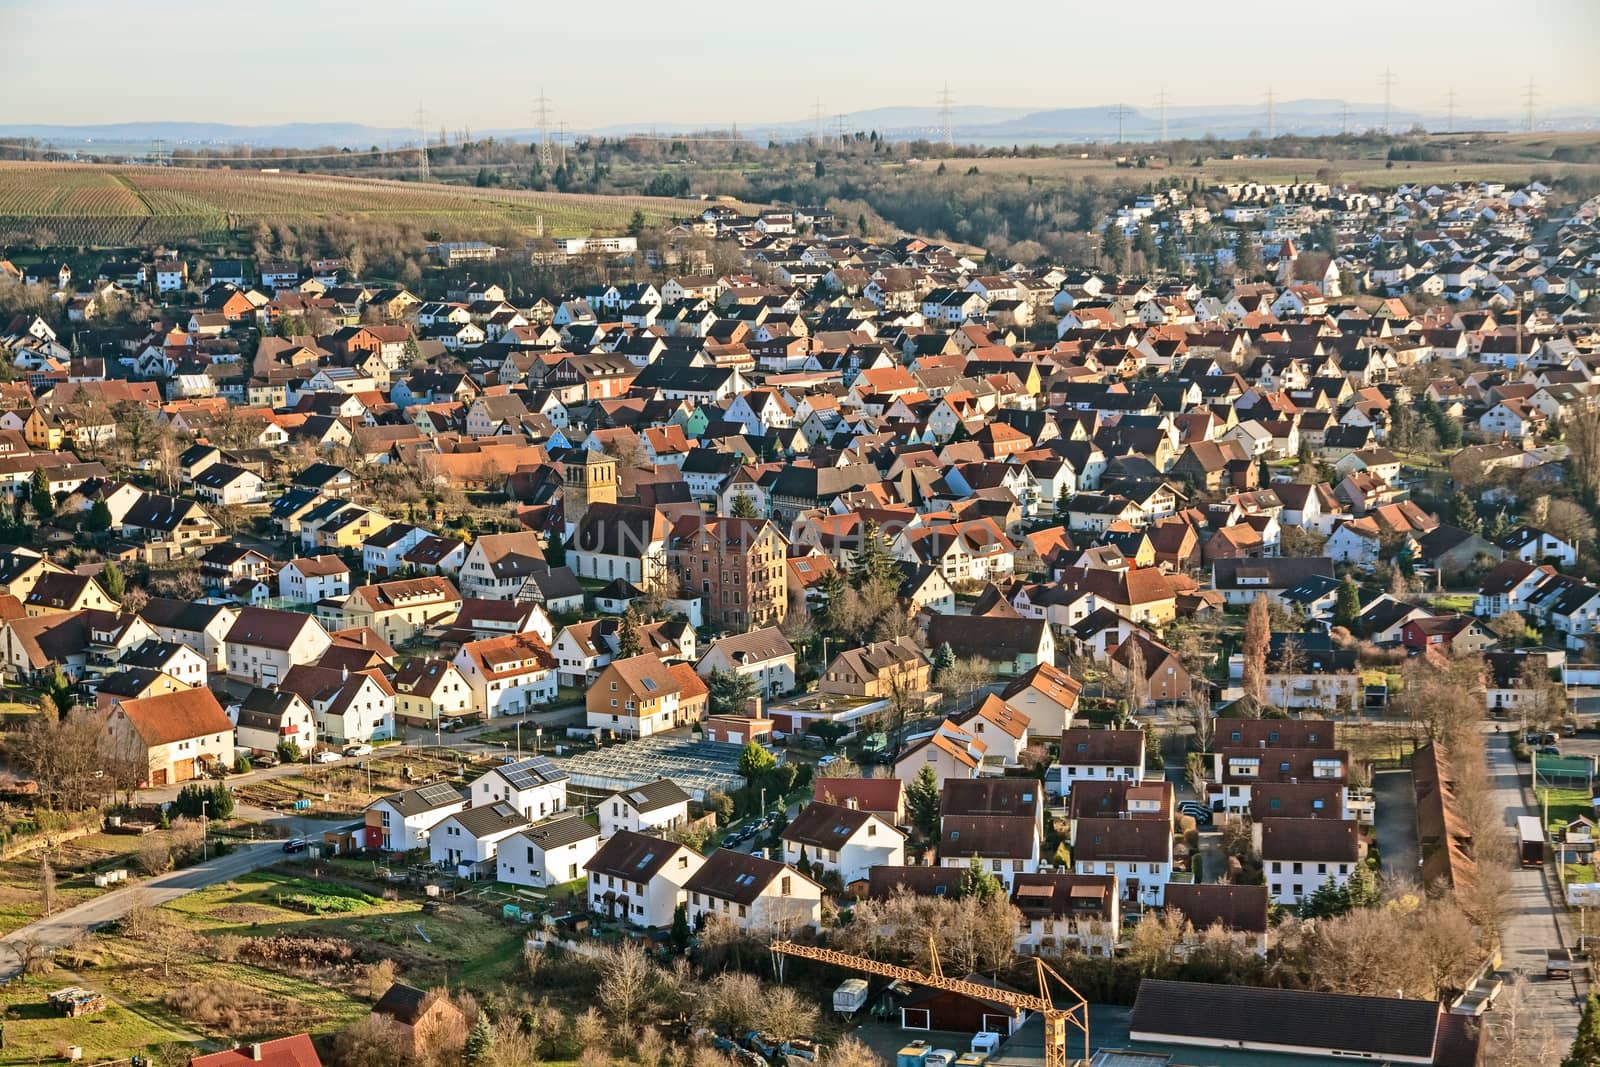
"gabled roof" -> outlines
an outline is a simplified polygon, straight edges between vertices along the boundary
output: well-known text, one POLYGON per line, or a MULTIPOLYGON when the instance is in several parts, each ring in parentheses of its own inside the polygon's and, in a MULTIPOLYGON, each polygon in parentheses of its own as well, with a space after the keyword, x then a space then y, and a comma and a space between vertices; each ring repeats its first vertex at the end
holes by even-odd
POLYGON ((586 872, 618 877, 634 882, 647 882, 664 867, 675 853, 689 851, 682 845, 659 838, 622 829, 605 842, 585 866, 586 872))
POLYGON ((151 747, 218 734, 232 735, 233 725, 212 692, 203 686, 138 699, 120 700, 113 706, 121 711, 145 745, 151 747))
POLYGON ((625 790, 618 794, 623 799, 636 811, 645 813, 687 802, 691 798, 676 782, 666 778, 661 778, 640 786, 625 790))

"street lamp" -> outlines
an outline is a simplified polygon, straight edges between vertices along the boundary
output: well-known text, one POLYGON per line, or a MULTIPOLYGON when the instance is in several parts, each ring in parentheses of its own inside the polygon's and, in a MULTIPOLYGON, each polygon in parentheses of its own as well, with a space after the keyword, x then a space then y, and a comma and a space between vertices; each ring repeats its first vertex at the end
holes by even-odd
POLYGON ((516 754, 519 761, 521 758, 520 730, 521 722, 519 718, 515 723, 516 739, 516 754))
POLYGON ((208 813, 209 799, 202 799, 202 812, 203 834, 202 840, 203 858, 203 862, 208 861, 208 838, 209 834, 208 813))

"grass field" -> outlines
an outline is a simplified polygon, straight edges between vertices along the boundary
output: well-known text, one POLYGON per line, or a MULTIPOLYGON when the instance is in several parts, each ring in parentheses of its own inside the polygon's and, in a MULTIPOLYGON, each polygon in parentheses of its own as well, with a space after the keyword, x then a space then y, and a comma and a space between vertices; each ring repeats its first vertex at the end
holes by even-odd
MULTIPOLYGON (((1117 167, 1113 159, 1056 157, 1034 158, 983 158, 970 161, 983 173, 1044 178, 1123 177, 1138 176, 1153 182, 1162 176, 1199 177, 1202 182, 1312 180, 1322 169, 1331 172, 1335 181, 1370 187, 1419 182, 1432 183, 1487 180, 1522 183, 1536 174, 1561 175, 1580 173, 1600 174, 1600 164, 1557 162, 1547 157, 1557 146, 1587 146, 1595 140, 1593 133, 1568 134, 1488 135, 1460 148, 1449 138, 1454 152, 1473 158, 1447 162, 1395 162, 1391 168, 1383 158, 1335 159, 1307 157, 1211 158, 1197 168, 1178 160, 1177 165, 1163 169, 1131 170, 1117 167)), ((936 170, 941 160, 931 159, 918 163, 923 169, 936 170)), ((1137 145, 1127 147, 1131 155, 1143 150, 1137 145)))
POLYGON ((545 193, 304 174, 235 170, 30 162, 0 164, 0 241, 47 230, 56 243, 104 245, 211 238, 260 222, 308 221, 327 216, 401 220, 450 236, 510 229, 530 236, 540 233, 555 236, 623 232, 636 209, 652 224, 699 211, 700 202, 662 198, 545 193))
POLYGON ((188 943, 166 969, 154 961, 147 947, 118 933, 92 938, 64 955, 72 969, 0 988, 0 1006, 9 1010, 0 1065, 54 1061, 58 1045, 81 1044, 87 1062, 115 1059, 170 1041, 205 1041, 213 1047, 300 1030, 323 1034, 341 1029, 370 1011, 365 965, 384 958, 395 960, 400 979, 425 988, 447 984, 484 994, 512 980, 521 954, 523 930, 465 904, 446 903, 437 915, 422 915, 417 901, 383 899, 342 884, 271 869, 194 892, 162 909, 187 933, 188 943), (76 1021, 55 1017, 44 1002, 46 992, 76 983, 106 994, 113 1004, 107 1011, 76 1021), (340 901, 342 909, 314 915, 291 905, 305 898, 340 901))

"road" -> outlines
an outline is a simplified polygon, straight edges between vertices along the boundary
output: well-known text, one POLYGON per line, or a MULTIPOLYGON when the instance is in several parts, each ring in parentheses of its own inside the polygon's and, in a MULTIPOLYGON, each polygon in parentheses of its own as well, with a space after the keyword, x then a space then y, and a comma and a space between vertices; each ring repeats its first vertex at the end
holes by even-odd
POLYGON ((21 968, 20 946, 31 939, 45 949, 54 950, 66 947, 93 928, 120 918, 139 904, 160 905, 179 898, 192 891, 222 882, 270 865, 285 858, 279 841, 264 841, 242 845, 229 855, 108 893, 17 930, 0 939, 0 980, 14 976, 21 968))
POLYGON ((1377 771, 1372 777, 1375 803, 1375 830, 1383 878, 1391 885, 1406 881, 1417 881, 1420 873, 1420 857, 1415 790, 1411 773, 1405 770, 1377 771))
MULTIPOLYGON (((1571 981, 1552 981, 1544 978, 1546 950, 1571 943, 1563 924, 1565 908, 1557 903, 1554 876, 1543 868, 1528 869, 1519 867, 1513 868, 1501 932, 1503 967, 1508 971, 1519 971, 1527 977, 1528 1005, 1538 1016, 1548 1021, 1559 1047, 1567 1048, 1575 1036, 1581 1001, 1571 981)), ((1485 737, 1493 807, 1504 812, 1505 827, 1512 832, 1517 816, 1538 814, 1522 786, 1522 776, 1510 750, 1510 734, 1485 737)))

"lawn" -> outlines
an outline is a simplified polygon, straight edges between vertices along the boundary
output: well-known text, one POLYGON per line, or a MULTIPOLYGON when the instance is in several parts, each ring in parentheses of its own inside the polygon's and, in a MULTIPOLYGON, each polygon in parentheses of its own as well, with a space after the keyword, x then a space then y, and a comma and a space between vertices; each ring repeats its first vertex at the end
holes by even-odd
MULTIPOLYGON (((164 831, 144 836, 120 834, 94 833, 67 841, 58 848, 51 862, 56 881, 56 912, 81 903, 116 887, 99 888, 94 885, 93 874, 117 868, 127 869, 130 881, 145 875, 138 862, 138 853, 148 845, 168 836, 164 831)), ((42 851, 34 850, 0 862, 0 934, 7 933, 43 917, 43 903, 39 895, 42 851)))
POLYGON ((1448 594, 1431 598, 1430 603, 1433 608, 1440 611, 1467 614, 1471 613, 1476 599, 1473 594, 1448 594))
POLYGON ((1537 794, 1542 805, 1547 805, 1547 822, 1551 825, 1564 825, 1578 815, 1593 817, 1593 809, 1588 791, 1583 789, 1559 788, 1538 789, 1537 794))
POLYGON ((56 1057, 70 1044, 82 1047, 86 1063, 123 1060, 135 1053, 142 1053, 169 1042, 184 1042, 191 1035, 113 1001, 104 1012, 71 1020, 54 1014, 46 999, 49 992, 75 983, 98 989, 102 987, 87 977, 80 983, 66 974, 27 977, 0 989, 0 1004, 5 1010, 4 1048, 0 1048, 0 1065, 30 1065, 56 1057))

